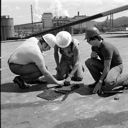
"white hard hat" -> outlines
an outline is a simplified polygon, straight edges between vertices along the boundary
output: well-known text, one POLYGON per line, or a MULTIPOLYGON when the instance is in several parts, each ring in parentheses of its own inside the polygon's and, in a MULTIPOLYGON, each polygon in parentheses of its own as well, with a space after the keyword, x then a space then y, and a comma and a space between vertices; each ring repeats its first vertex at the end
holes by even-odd
POLYGON ((53 48, 55 46, 56 42, 56 37, 52 34, 46 34, 42 36, 44 37, 43 38, 50 47, 53 48))
POLYGON ((58 33, 57 32, 56 39, 56 43, 59 47, 64 48, 68 47, 70 44, 72 40, 72 37, 70 33, 66 31, 62 31, 58 33))

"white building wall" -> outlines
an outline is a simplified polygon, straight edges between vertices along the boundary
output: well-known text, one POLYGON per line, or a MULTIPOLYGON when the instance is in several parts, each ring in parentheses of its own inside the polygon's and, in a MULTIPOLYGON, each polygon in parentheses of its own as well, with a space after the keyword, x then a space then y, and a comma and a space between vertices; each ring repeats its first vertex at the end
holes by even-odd
POLYGON ((43 27, 44 29, 48 29, 53 27, 52 19, 53 19, 52 13, 43 13, 42 17, 43 27))

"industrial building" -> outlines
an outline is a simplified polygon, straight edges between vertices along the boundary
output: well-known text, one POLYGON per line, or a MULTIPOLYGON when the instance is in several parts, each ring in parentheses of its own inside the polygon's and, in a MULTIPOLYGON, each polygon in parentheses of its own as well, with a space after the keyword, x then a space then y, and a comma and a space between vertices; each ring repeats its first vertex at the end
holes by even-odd
POLYGON ((1 16, 1 40, 6 40, 11 37, 14 37, 14 25, 13 18, 11 18, 7 15, 8 16, 1 16))
MULTIPOLYGON (((77 14, 77 15, 71 18, 69 17, 61 17, 63 16, 57 17, 53 17, 53 14, 48 12, 47 13, 43 13, 42 16, 41 21, 39 22, 25 23, 27 24, 14 25, 13 20, 13 18, 11 18, 8 16, 1 16, 1 40, 5 40, 10 39, 14 37, 19 37, 21 38, 29 35, 33 33, 44 31, 52 28, 56 28, 56 27, 64 25, 74 21, 79 20, 86 17, 85 15, 79 15, 79 11, 77 14)), ((78 33, 82 33, 85 28, 92 26, 94 26, 95 22, 92 21, 88 21, 90 22, 87 22, 72 26, 60 29, 61 30, 53 31, 54 35, 57 31, 64 30, 68 31, 73 34, 78 33)))
MULTIPOLYGON (((35 22, 26 24, 16 25, 13 27, 15 28, 15 32, 16 32, 18 36, 24 36, 29 35, 29 34, 43 31, 53 28, 64 25, 65 24, 67 24, 74 21, 79 20, 86 17, 85 15, 79 15, 79 11, 77 15, 78 16, 71 17, 73 18, 67 17, 61 17, 63 16, 57 17, 53 17, 53 14, 49 12, 50 13, 46 12, 48 13, 44 13, 43 12, 42 17, 40 22, 35 22)), ((95 24, 95 22, 94 21, 90 21, 88 22, 82 23, 80 24, 65 28, 63 28, 59 30, 58 31, 63 30, 65 30, 71 32, 72 34, 77 33, 79 33, 76 31, 80 30, 79 31, 91 26, 94 26, 95 24)), ((55 32, 55 30, 53 33, 56 33, 57 31, 55 32)))

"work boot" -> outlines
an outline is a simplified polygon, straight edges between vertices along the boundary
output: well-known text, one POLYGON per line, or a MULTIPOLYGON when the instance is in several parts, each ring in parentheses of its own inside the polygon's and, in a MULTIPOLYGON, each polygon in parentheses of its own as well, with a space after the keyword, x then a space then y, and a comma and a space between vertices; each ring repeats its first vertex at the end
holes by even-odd
POLYGON ((29 88, 29 85, 25 83, 23 79, 19 76, 16 76, 13 81, 14 83, 18 85, 20 89, 25 89, 29 88))
POLYGON ((35 79, 37 80, 26 82, 29 84, 47 84, 47 81, 45 80, 42 81, 38 79, 35 79))

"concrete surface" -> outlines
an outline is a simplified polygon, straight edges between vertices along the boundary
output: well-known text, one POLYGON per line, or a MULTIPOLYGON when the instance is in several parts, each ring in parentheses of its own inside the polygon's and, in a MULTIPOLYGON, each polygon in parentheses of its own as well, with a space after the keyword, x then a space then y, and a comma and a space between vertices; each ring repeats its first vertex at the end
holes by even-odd
MULTIPOLYGON (((15 85, 14 85, 12 81, 15 75, 10 72, 7 64, 7 60, 11 52, 18 46, 23 42, 21 41, 10 41, 1 44, 1 55, 2 53, 1 60, 1 101, 1 127, 4 128, 128 128, 128 94, 127 90, 123 93, 111 96, 105 97, 101 97, 96 94, 94 95, 89 94, 87 88, 86 88, 88 84, 93 82, 92 78, 84 64, 84 61, 89 57, 90 53, 90 47, 84 39, 84 35, 80 35, 74 37, 80 40, 80 49, 81 59, 83 64, 85 68, 84 79, 84 86, 73 93, 66 96, 62 96, 58 98, 53 101, 48 101, 44 99, 37 97, 38 94, 42 93, 45 88, 46 90, 46 85, 39 85, 33 86, 28 90, 21 90, 15 85)), ((123 59, 124 65, 124 74, 128 72, 128 37, 121 37, 119 38, 112 35, 102 35, 105 39, 115 45, 119 50, 123 59)), ((53 50, 45 54, 46 63, 50 71, 55 75, 55 65, 53 55, 53 50)))

